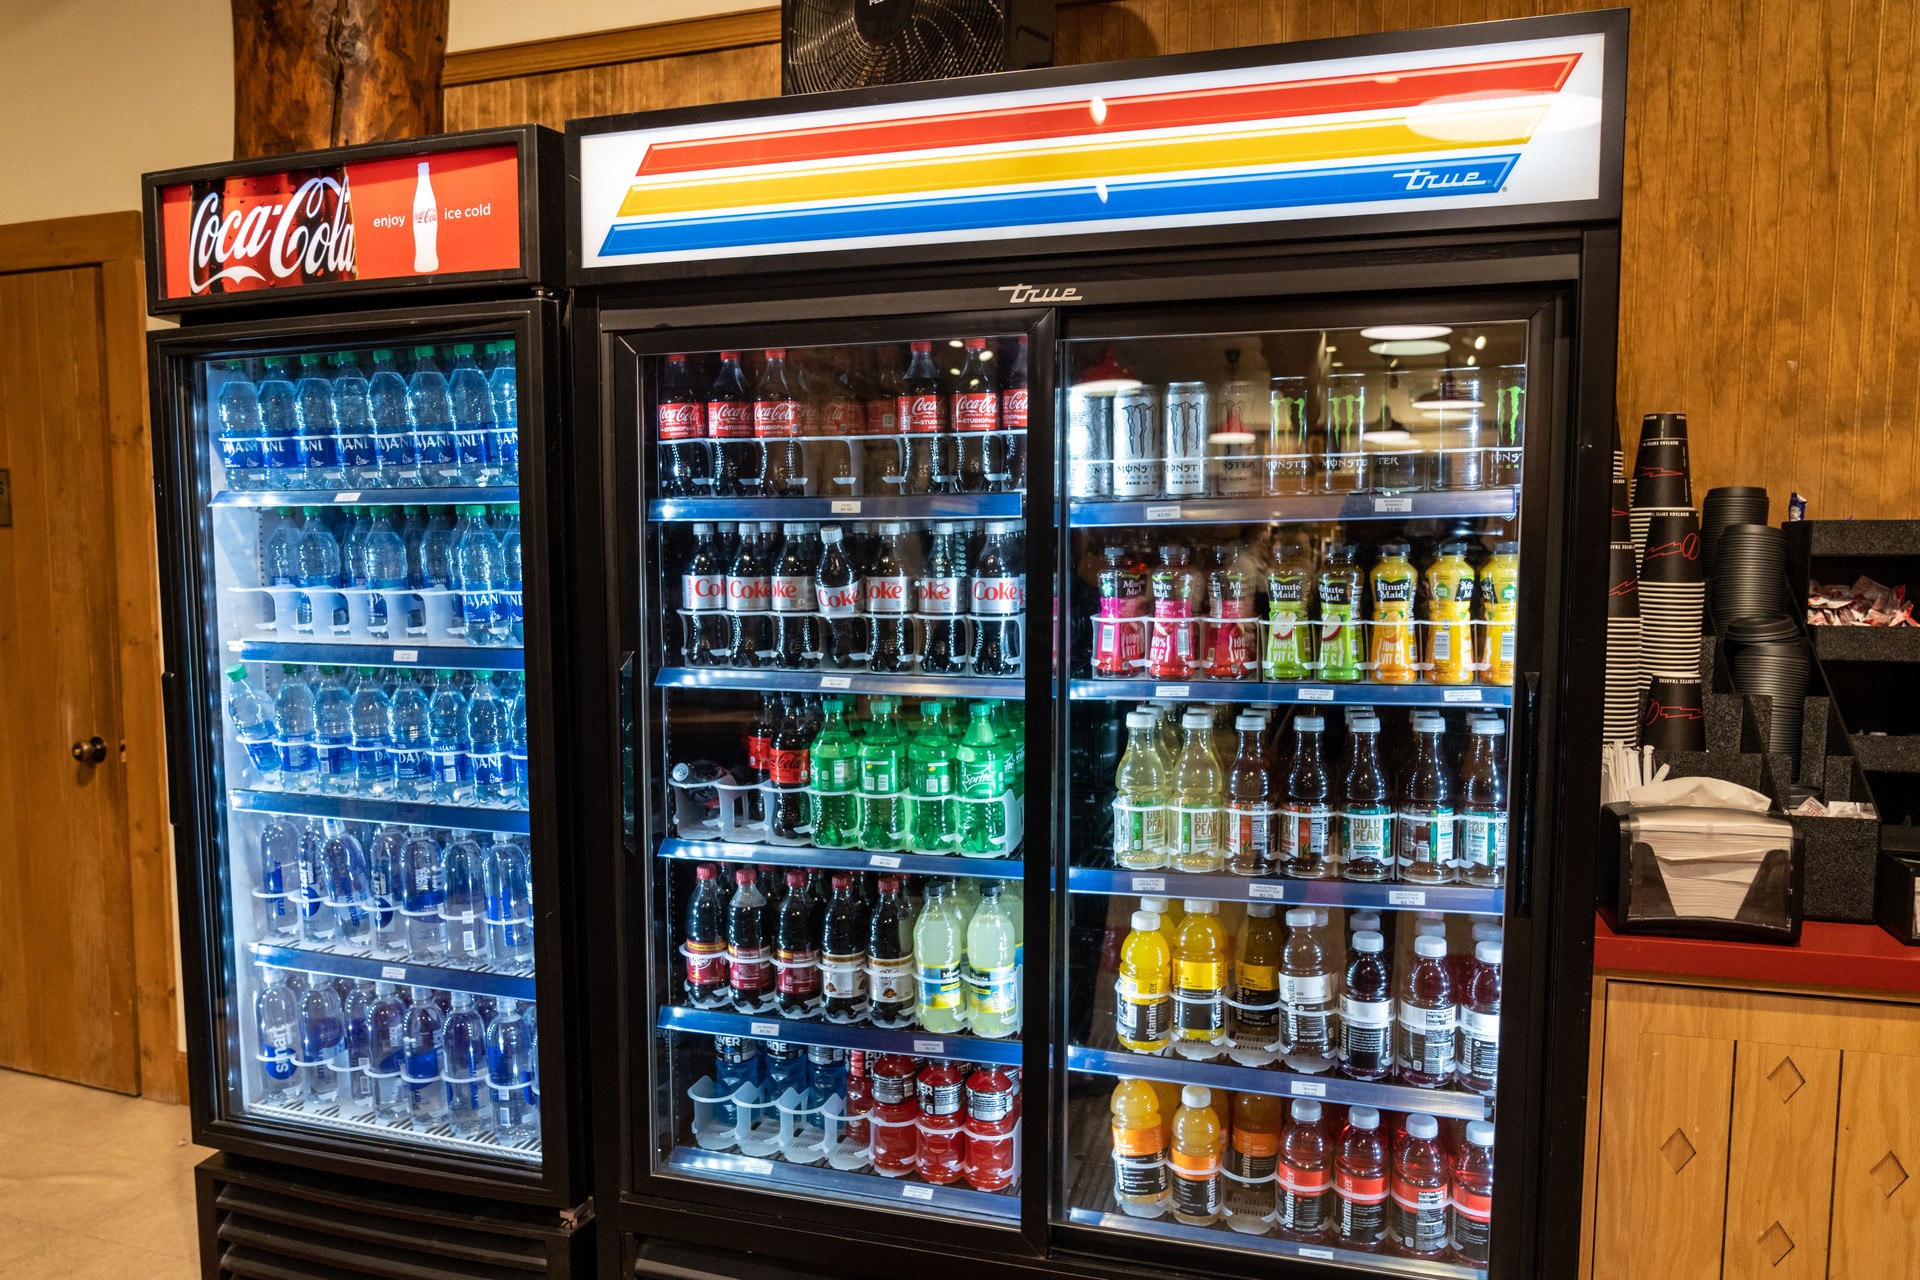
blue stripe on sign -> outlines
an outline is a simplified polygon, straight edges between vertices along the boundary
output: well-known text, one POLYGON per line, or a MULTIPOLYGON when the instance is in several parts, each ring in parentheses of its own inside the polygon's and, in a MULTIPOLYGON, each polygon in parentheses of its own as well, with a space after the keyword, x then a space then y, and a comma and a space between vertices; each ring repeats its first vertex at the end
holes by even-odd
POLYGON ((1519 152, 1437 160, 1109 185, 1105 198, 1089 187, 941 197, 614 224, 600 252, 609 257, 890 236, 920 236, 940 232, 1003 229, 1142 218, 1169 219, 1201 215, 1498 192, 1519 160, 1519 152))

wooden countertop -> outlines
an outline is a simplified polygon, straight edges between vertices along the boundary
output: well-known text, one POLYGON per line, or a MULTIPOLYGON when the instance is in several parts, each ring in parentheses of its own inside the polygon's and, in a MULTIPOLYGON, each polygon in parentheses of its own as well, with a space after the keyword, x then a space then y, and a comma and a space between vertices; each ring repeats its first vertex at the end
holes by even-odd
POLYGON ((1598 972, 1647 974, 1712 979, 1741 984, 1886 992, 1920 997, 1920 947, 1905 947, 1877 925, 1804 922, 1800 945, 1791 947, 1642 935, 1617 935, 1596 912, 1593 968, 1598 972))

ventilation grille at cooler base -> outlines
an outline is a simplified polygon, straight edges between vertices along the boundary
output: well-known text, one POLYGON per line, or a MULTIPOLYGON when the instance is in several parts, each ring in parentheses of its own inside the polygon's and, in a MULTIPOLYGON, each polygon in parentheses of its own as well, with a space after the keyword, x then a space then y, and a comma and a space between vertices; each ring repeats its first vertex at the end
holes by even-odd
POLYGON ((998 72, 1049 65, 1052 55, 1054 0, 783 0, 782 92, 789 94, 856 88, 998 72))

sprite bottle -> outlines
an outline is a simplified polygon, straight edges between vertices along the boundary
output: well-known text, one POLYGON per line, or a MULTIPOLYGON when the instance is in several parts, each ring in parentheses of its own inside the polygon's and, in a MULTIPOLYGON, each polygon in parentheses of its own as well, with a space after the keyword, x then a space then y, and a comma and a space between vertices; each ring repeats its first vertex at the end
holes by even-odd
POLYGON ((963 855, 995 857, 1007 855, 1007 812, 1000 798, 1007 788, 1007 752, 994 727, 992 703, 981 701, 971 705, 969 723, 957 750, 960 821, 960 850, 963 855))
POLYGON ((897 705, 893 699, 875 698, 869 704, 870 717, 868 728, 857 749, 859 790, 854 800, 858 848, 883 852, 901 849, 906 844, 905 807, 899 794, 905 756, 905 738, 893 715, 897 705))
POLYGON ((819 848, 852 848, 861 830, 857 824, 856 799, 861 773, 861 755, 845 721, 846 702, 842 699, 830 698, 823 701, 824 722, 810 749, 811 786, 809 796, 813 843, 819 848))
POLYGON ((908 742, 906 815, 909 847, 918 854, 943 854, 951 852, 956 841, 954 745, 943 717, 944 705, 931 699, 921 705, 923 724, 908 742))

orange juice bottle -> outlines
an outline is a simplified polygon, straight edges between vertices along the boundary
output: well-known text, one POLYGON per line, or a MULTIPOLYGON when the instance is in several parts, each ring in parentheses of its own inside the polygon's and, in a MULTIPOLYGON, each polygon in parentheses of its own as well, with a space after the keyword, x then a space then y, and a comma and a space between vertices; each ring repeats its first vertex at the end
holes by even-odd
POLYGON ((1369 630, 1373 680, 1380 683, 1407 684, 1415 681, 1414 600, 1417 573, 1409 558, 1409 544, 1396 542, 1382 545, 1380 558, 1369 574, 1374 613, 1369 630))
POLYGON ((1168 1048, 1172 1027, 1171 956, 1164 936, 1160 932, 1160 917, 1151 911, 1135 911, 1131 918, 1132 931, 1123 943, 1117 981, 1116 1034, 1122 1046, 1137 1053, 1160 1054, 1168 1048))
POLYGON ((1484 683, 1509 686, 1513 684, 1515 653, 1514 643, 1517 600, 1518 542, 1500 541, 1494 544, 1494 554, 1481 568, 1479 593, 1484 619, 1479 657, 1484 683))
POLYGON ((1123 1078, 1111 1098, 1115 1200, 1128 1216, 1155 1218, 1166 1213, 1170 1199, 1169 1173, 1166 1159, 1168 1134, 1157 1092, 1150 1081, 1123 1078))
POLYGON ((1222 1125, 1211 1105, 1213 1095, 1207 1087, 1189 1085, 1182 1089, 1181 1104, 1173 1119, 1171 1150, 1171 1199, 1174 1218, 1185 1225, 1203 1226, 1213 1223, 1221 1214, 1222 1125))
POLYGON ((1465 558, 1465 542, 1449 542, 1442 545, 1439 554, 1424 573, 1430 624, 1423 629, 1423 647, 1427 668, 1423 675, 1428 683, 1460 686, 1474 682, 1474 653, 1472 615, 1475 580, 1472 568, 1465 558))

